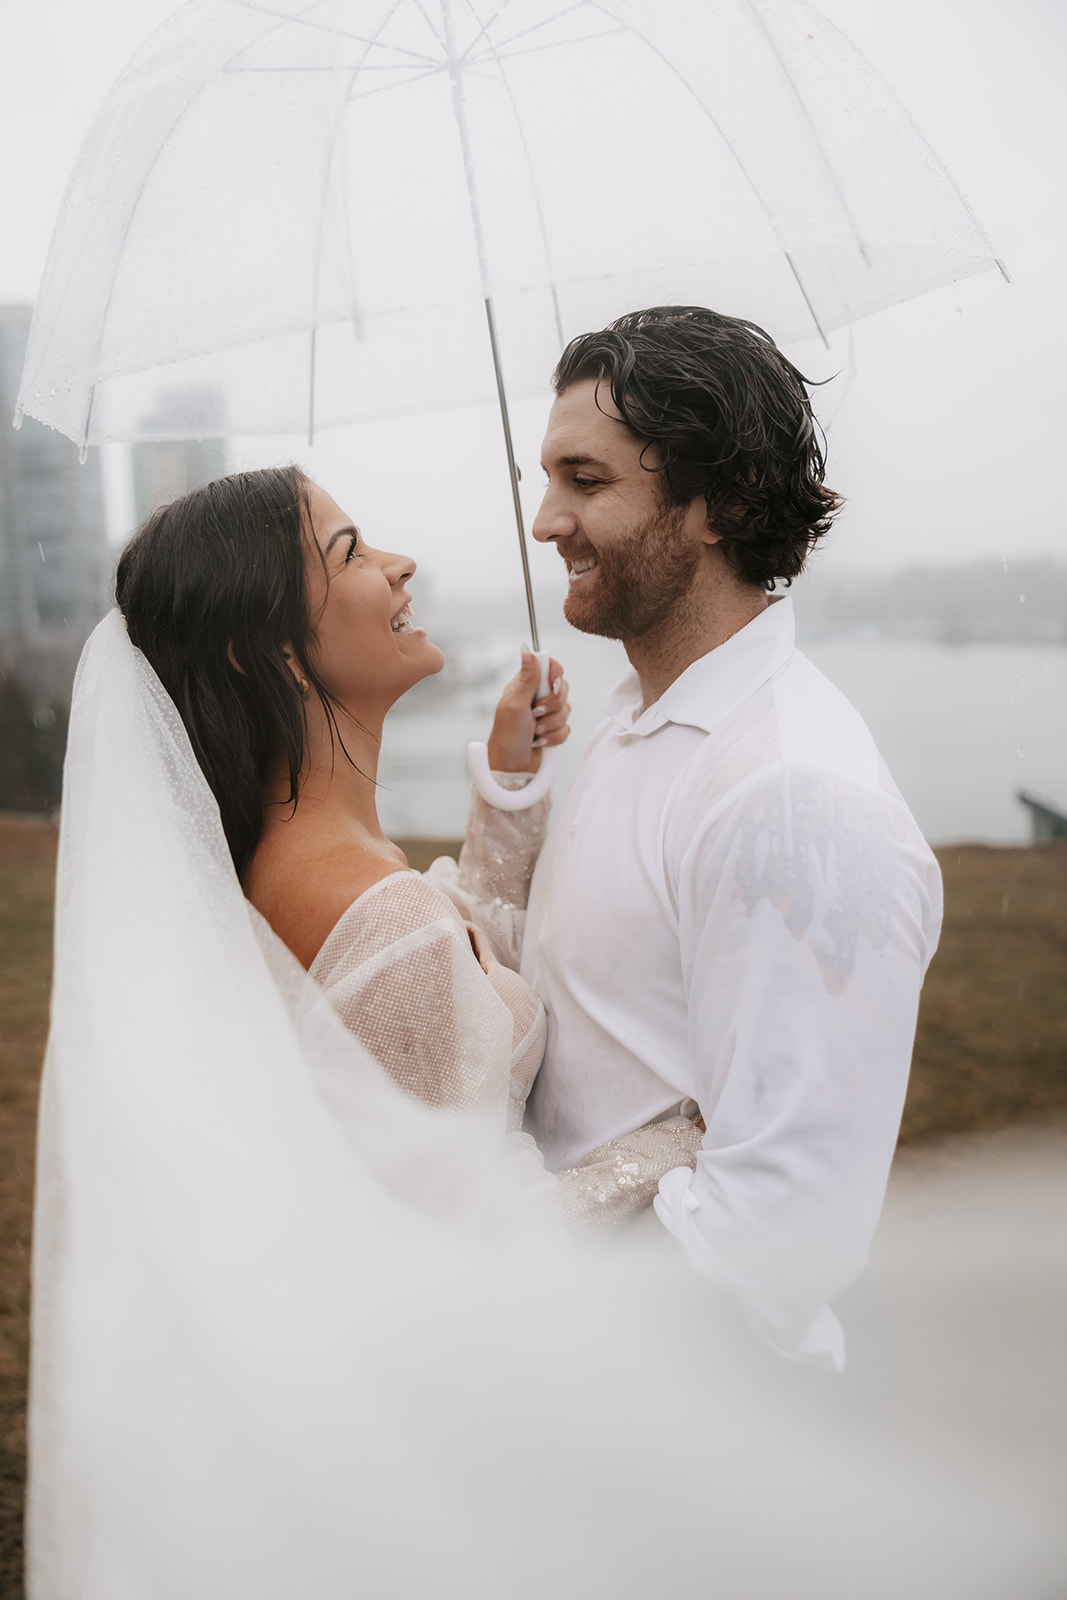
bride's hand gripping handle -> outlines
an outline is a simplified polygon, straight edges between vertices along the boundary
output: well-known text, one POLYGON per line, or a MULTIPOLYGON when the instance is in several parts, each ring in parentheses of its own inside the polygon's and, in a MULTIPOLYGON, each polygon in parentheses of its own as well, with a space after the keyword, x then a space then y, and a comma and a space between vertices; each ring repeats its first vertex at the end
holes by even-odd
POLYGON ((543 652, 534 653, 524 649, 520 671, 506 687, 499 701, 488 745, 474 741, 468 748, 468 763, 473 783, 488 802, 501 810, 525 810, 537 802, 551 787, 561 745, 569 735, 567 691, 560 664, 543 652), (492 778, 493 771, 535 774, 530 783, 518 790, 505 790, 492 778))

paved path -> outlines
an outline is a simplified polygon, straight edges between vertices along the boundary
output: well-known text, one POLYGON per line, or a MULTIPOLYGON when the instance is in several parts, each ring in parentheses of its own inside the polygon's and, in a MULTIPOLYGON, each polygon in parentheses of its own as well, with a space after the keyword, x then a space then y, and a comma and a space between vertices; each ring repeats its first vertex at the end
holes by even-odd
POLYGON ((1058 1520, 1067 1516, 1067 1125, 1039 1130, 1017 1128, 899 1152, 871 1262, 890 1305, 896 1357, 895 1424, 902 1437, 921 1446, 925 1442, 978 1464, 1008 1492, 1058 1520))

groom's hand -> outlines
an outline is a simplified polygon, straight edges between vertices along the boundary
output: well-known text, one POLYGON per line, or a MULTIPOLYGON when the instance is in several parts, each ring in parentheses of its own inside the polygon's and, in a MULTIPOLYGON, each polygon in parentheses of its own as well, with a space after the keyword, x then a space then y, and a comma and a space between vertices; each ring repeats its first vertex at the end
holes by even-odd
POLYGON ((569 735, 569 701, 560 663, 550 658, 548 695, 535 703, 540 676, 537 658, 524 649, 521 670, 505 688, 498 705, 488 745, 490 769, 500 772, 537 772, 543 747, 562 744, 569 735))

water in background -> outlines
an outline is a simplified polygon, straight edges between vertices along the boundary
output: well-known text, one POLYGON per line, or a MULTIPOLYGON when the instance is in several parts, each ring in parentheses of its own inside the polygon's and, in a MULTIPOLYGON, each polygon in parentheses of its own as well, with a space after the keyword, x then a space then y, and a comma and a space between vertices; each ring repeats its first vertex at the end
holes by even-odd
POLYGON ((896 781, 928 839, 935 843, 969 840, 1002 843, 1024 843, 1030 836, 1028 814, 1015 795, 1019 788, 1038 797, 1067 796, 1067 648, 1054 644, 951 645, 903 640, 838 640, 810 644, 806 652, 823 672, 841 688, 865 718, 896 781))
MULTIPOLYGON (((1067 647, 1054 643, 945 644, 905 639, 826 638, 805 645, 806 653, 849 698, 865 718, 897 782, 927 837, 935 843, 975 840, 1007 844, 1029 839, 1028 815, 1014 796, 1019 787, 1040 796, 1067 795, 1067 647)), ((383 826, 394 835, 461 836, 469 793, 464 750, 468 740, 487 736, 498 691, 518 664, 518 638, 488 635, 473 649, 452 647, 448 682, 433 679, 411 692, 387 720, 379 802, 383 826)), ((544 631, 543 645, 563 662, 571 688, 573 734, 562 758, 556 786, 557 803, 571 780, 584 744, 601 716, 605 693, 628 666, 620 644, 575 633, 564 625, 544 631)))

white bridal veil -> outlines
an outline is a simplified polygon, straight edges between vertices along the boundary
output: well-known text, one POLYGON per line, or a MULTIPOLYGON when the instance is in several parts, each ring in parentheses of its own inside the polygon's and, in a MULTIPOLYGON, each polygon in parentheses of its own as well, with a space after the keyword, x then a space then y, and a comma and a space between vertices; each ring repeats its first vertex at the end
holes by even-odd
POLYGON ((1048 1594, 1046 1558, 996 1510, 937 1483, 914 1462, 897 1472, 857 1440, 817 1431, 811 1415, 761 1406, 728 1314, 661 1236, 593 1248, 566 1242, 492 1127, 405 1099, 347 1032, 241 895, 212 799, 173 706, 113 612, 87 645, 74 693, 60 845, 53 1014, 42 1101, 34 1273, 29 1556, 31 1600, 383 1600, 387 1597, 696 1596, 939 1600, 1048 1594))

